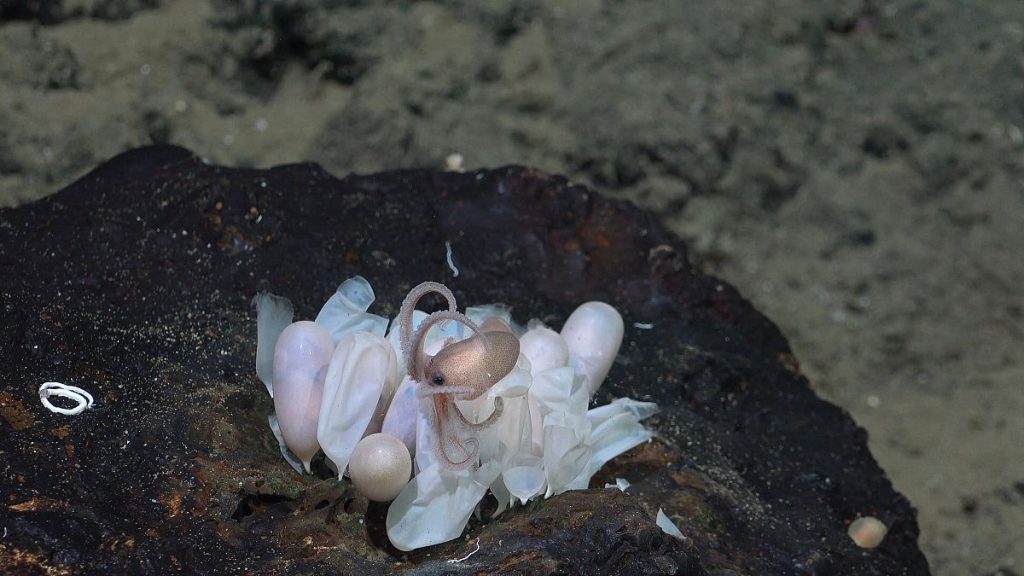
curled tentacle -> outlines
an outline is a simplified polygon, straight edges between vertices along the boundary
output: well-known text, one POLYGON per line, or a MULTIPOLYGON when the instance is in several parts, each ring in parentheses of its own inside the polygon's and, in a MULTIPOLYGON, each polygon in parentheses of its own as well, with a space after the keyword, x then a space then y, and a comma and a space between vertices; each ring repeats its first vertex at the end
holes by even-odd
MULTIPOLYGON (((455 298, 452 292, 445 285, 435 282, 424 282, 412 289, 403 301, 398 318, 401 348, 407 362, 407 367, 411 367, 415 356, 411 352, 414 346, 413 333, 413 314, 420 299, 428 293, 439 293, 446 299, 449 312, 456 312, 457 308, 455 298)), ((410 376, 416 378, 410 371, 410 376)))
POLYGON ((483 421, 478 423, 470 422, 461 411, 456 410, 457 416, 465 426, 475 431, 482 430, 489 427, 494 424, 501 415, 503 411, 503 400, 500 396, 494 399, 494 409, 491 415, 483 421))
POLYGON ((437 395, 433 397, 434 410, 432 416, 435 430, 435 451, 439 460, 445 468, 456 471, 476 466, 476 462, 479 455, 479 441, 470 429, 468 434, 460 434, 460 429, 465 419, 449 396, 437 395))
POLYGON ((495 410, 485 421, 478 423, 470 422, 455 405, 451 398, 443 395, 435 395, 434 400, 435 450, 439 459, 446 468, 453 470, 462 470, 476 466, 480 448, 476 432, 494 424, 501 415, 503 408, 503 401, 500 397, 495 399, 495 410))
POLYGON ((444 394, 448 395, 457 394, 467 394, 473 392, 473 388, 465 386, 442 386, 422 385, 416 389, 416 395, 421 398, 434 395, 444 394))

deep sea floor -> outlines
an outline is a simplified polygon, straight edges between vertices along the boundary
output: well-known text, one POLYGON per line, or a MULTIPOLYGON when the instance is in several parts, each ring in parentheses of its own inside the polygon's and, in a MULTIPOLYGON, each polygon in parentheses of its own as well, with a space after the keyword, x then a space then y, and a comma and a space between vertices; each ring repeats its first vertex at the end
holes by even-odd
POLYGON ((67 1, 0 5, 0 207, 21 204, 54 192, 117 152, 152 142, 178 143, 224 165, 265 167, 287 162, 316 161, 337 175, 412 166, 443 166, 448 155, 460 153, 467 168, 523 164, 564 175, 648 208, 696 248, 696 262, 733 283, 784 330, 818 393, 848 410, 869 431, 874 455, 920 512, 922 546, 938 576, 1018 574, 1024 569, 1024 258, 1024 107, 1024 4, 1017 0, 969 2, 761 0, 746 3, 594 0, 382 3, 293 1, 288 10, 269 9, 284 2, 235 3, 213 0, 67 1), (58 6, 38 23, 10 6, 58 6))

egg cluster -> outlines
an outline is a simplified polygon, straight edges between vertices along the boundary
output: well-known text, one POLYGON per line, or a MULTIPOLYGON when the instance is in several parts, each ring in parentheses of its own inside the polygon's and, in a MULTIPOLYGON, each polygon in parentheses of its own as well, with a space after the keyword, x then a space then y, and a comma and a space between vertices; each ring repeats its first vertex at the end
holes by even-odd
MULTIPOLYGON (((497 516, 513 504, 588 486, 591 477, 608 460, 651 438, 652 433, 639 422, 657 411, 657 405, 625 398, 591 409, 590 400, 607 375, 623 338, 623 319, 612 306, 590 301, 575 310, 558 333, 535 320, 522 329, 513 325, 508 309, 495 305, 468 308, 464 316, 481 327, 496 318, 513 327, 521 348, 513 369, 473 400, 455 397, 452 408, 460 419, 471 424, 494 421, 473 437, 475 456, 471 466, 455 470, 438 457, 438 418, 429 393, 430 382, 419 382, 410 377, 400 340, 402 326, 367 311, 375 298, 370 284, 361 276, 344 281, 313 321, 293 322, 294 311, 288 299, 264 293, 256 296, 258 332, 256 371, 274 400, 275 412, 269 422, 281 445, 282 454, 299 472, 308 471, 312 458, 323 449, 327 463, 371 500, 391 501, 386 522, 389 539, 399 549, 410 550, 457 538, 488 491, 498 500, 497 516)), ((474 335, 471 327, 459 322, 440 322, 423 335, 422 352, 433 355, 474 335)), ((414 331, 429 315, 417 310, 409 315, 414 331)))

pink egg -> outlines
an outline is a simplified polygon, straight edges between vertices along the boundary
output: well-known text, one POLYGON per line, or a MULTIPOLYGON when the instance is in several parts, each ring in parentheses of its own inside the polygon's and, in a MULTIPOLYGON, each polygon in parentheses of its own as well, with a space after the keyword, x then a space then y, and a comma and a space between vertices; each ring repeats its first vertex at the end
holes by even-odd
POLYGON ((273 378, 274 404, 282 435, 287 446, 303 463, 308 473, 311 460, 320 448, 317 438, 318 420, 326 372, 335 348, 330 332, 314 322, 301 321, 289 325, 281 334, 274 349, 273 378))
POLYGON ((388 434, 377 433, 364 437, 356 446, 349 463, 349 475, 354 487, 369 500, 383 502, 391 501, 399 494, 409 481, 412 469, 412 463, 410 453, 402 441, 388 434))

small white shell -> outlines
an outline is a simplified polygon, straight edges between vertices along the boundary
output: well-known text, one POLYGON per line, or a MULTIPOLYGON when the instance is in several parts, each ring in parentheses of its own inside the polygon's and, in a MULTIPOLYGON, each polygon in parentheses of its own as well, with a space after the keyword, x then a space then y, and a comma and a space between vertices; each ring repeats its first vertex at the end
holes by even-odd
POLYGON ((866 516, 858 518, 852 522, 848 528, 848 534, 857 546, 867 549, 875 548, 881 544, 887 533, 888 529, 885 524, 876 518, 871 516, 866 516))
POLYGON ((579 373, 585 376, 589 395, 592 397, 605 378, 613 363, 622 341, 624 332, 623 319, 616 309, 606 303, 593 301, 580 305, 570 316, 561 330, 561 334, 569 349, 570 363, 579 373))
POLYGON ((349 463, 349 474, 354 487, 371 501, 385 502, 393 500, 408 483, 412 469, 411 455, 402 441, 388 434, 377 433, 366 436, 356 445, 349 463))
POLYGON ((273 384, 275 409, 284 441, 290 450, 301 459, 307 472, 312 458, 320 448, 317 438, 317 427, 325 377, 334 347, 330 332, 314 322, 302 321, 289 325, 280 335, 275 345, 273 365, 273 384))
POLYGON ((671 521, 661 508, 659 507, 656 518, 656 525, 660 528, 667 534, 681 540, 685 541, 688 538, 683 534, 675 523, 671 521))

